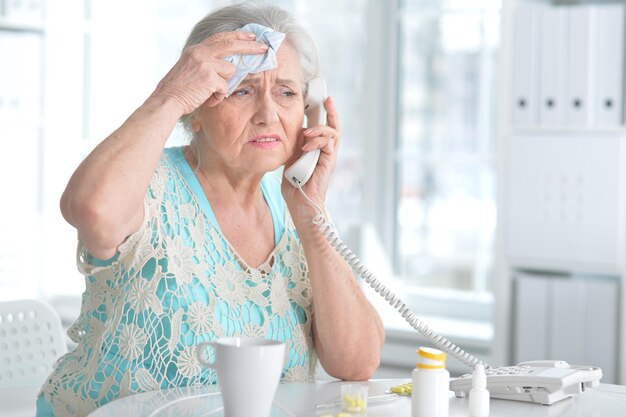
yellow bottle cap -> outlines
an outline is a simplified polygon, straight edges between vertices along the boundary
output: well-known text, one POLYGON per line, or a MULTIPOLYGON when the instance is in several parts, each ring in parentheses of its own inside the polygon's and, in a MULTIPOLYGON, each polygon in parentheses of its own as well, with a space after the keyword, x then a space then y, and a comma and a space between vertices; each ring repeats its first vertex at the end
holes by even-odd
POLYGON ((443 352, 437 349, 425 347, 420 347, 417 351, 419 361, 416 366, 417 368, 426 369, 440 369, 445 367, 446 354, 443 352))

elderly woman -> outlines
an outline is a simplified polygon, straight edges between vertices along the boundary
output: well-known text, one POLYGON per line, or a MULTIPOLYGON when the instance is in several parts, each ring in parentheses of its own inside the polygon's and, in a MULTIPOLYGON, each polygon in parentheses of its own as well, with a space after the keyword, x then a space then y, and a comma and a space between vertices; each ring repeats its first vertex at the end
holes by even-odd
POLYGON ((302 129, 307 82, 318 75, 317 51, 311 39, 287 12, 272 6, 241 4, 217 10, 200 21, 193 30, 180 58, 148 98, 127 121, 94 149, 73 174, 61 200, 62 215, 79 231, 78 264, 87 281, 80 315, 69 333, 79 346, 60 359, 38 398, 38 415, 81 416, 118 397, 148 390, 215 382, 215 373, 200 366, 195 355, 196 343, 225 336, 245 335, 283 340, 288 344, 283 380, 305 380, 313 378, 318 357, 328 374, 341 379, 360 380, 369 378, 378 366, 384 335, 380 319, 361 291, 348 266, 330 246, 312 221, 317 212, 294 187, 267 174, 283 165, 289 166, 305 151, 321 148, 321 156, 313 175, 302 189, 318 206, 323 207, 331 172, 335 164, 340 135, 339 117, 330 98, 325 101, 328 124, 302 129), (252 22, 287 35, 275 55, 278 67, 249 75, 228 95, 228 83, 237 68, 224 58, 245 55, 264 56, 272 51, 253 33, 239 29, 252 22), (163 148, 177 121, 183 119, 193 136, 189 147, 163 148))

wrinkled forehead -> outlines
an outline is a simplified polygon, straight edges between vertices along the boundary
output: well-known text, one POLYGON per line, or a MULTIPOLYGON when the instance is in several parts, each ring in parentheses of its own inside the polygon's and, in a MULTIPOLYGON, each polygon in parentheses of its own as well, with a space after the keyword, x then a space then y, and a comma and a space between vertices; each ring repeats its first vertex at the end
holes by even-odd
POLYGON ((289 75, 302 84, 304 84, 304 78, 297 51, 288 42, 284 42, 279 49, 276 54, 278 66, 277 71, 282 75, 289 75))
POLYGON ((276 53, 277 68, 254 74, 249 74, 244 81, 254 80, 259 78, 263 75, 269 73, 272 79, 285 80, 292 80, 303 92, 305 88, 304 78, 299 60, 299 56, 293 47, 287 42, 284 41, 276 53))

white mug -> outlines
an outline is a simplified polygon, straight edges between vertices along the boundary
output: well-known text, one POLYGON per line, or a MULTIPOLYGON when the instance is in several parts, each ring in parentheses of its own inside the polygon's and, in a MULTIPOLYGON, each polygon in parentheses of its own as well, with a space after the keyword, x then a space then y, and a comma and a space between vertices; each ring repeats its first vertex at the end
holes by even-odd
POLYGON ((247 337, 227 337, 211 342, 203 342, 198 344, 197 351, 199 362, 209 368, 216 370, 224 406, 224 417, 269 417, 273 400, 280 378, 283 369, 285 356, 285 342, 266 339, 247 337), (215 362, 211 363, 205 356, 206 346, 212 346, 215 351, 215 362))

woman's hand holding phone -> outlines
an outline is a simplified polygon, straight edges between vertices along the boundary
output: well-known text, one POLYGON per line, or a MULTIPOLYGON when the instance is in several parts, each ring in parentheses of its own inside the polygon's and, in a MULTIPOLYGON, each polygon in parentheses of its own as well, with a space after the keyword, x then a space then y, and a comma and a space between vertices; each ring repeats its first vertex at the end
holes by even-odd
POLYGON ((285 175, 286 179, 283 183, 282 193, 290 208, 290 212, 295 221, 302 215, 304 221, 310 222, 315 214, 310 205, 295 186, 294 182, 299 182, 303 190, 318 206, 323 207, 330 178, 336 164, 336 152, 340 141, 341 131, 338 114, 331 98, 325 98, 325 86, 322 94, 311 89, 311 85, 305 106, 319 106, 320 110, 325 109, 326 116, 325 124, 321 124, 319 118, 315 125, 311 126, 311 121, 320 115, 313 109, 307 109, 308 127, 303 131, 300 139, 301 149, 304 153, 319 150, 319 157, 317 161, 309 155, 296 154, 293 159, 299 158, 295 161, 290 161, 286 164, 285 175), (310 99, 317 99, 322 102, 312 103, 310 99), (312 167, 313 168, 310 178, 306 178, 312 167), (309 165, 315 162, 314 166, 309 165), (294 172, 296 177, 294 181, 294 172))

